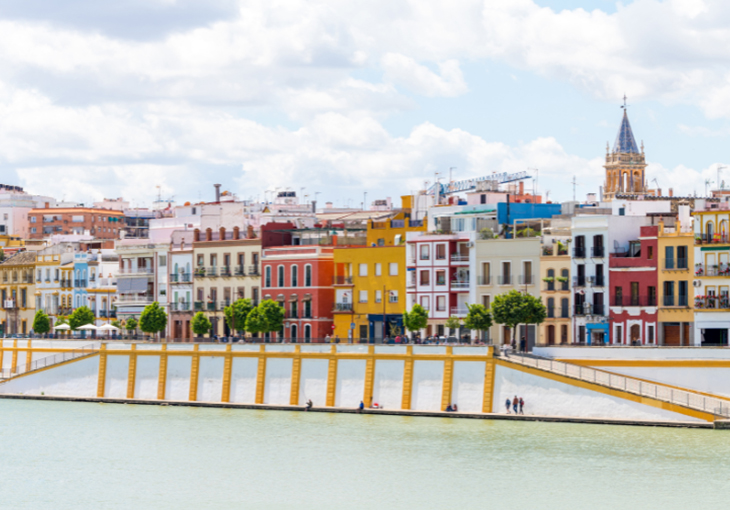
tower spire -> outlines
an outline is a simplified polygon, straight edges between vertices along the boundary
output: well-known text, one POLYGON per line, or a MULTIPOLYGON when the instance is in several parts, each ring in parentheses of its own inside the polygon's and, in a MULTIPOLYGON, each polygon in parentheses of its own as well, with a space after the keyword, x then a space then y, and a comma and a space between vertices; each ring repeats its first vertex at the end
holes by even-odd
POLYGON ((629 121, 627 113, 628 106, 626 102, 627 98, 624 94, 624 103, 621 107, 623 110, 623 116, 619 131, 616 138, 613 149, 613 153, 621 153, 625 154, 632 153, 638 154, 640 153, 633 134, 629 121))

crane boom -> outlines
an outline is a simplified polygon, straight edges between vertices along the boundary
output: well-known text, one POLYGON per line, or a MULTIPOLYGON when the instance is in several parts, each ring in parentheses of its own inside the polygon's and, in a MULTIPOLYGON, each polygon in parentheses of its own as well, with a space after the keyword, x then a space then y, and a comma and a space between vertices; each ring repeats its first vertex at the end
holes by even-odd
POLYGON ((439 195, 468 191, 476 188, 478 182, 489 181, 495 181, 500 184, 522 180, 530 177, 527 171, 513 173, 494 173, 488 176, 484 176, 457 181, 446 184, 438 183, 434 183, 427 191, 428 195, 432 195, 436 192, 437 186, 440 186, 439 195))

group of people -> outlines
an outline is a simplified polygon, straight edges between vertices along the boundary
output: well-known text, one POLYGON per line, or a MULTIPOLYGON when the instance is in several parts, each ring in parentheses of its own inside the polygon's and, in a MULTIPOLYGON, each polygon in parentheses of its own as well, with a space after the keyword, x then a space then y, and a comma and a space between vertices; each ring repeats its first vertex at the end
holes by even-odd
POLYGON ((449 404, 445 410, 447 412, 458 412, 458 407, 456 403, 452 403, 454 404, 449 404))
POLYGON ((511 413, 510 408, 512 408, 514 414, 524 414, 523 410, 524 408, 524 399, 515 395, 513 399, 507 398, 505 404, 507 413, 511 413))

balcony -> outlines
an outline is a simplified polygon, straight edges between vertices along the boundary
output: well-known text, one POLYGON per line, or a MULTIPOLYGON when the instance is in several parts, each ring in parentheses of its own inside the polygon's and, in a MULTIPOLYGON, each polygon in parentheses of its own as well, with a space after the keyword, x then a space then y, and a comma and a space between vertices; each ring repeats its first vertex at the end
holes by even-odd
POLYGON ((535 280, 534 275, 520 275, 519 278, 519 284, 522 285, 534 285, 535 280))
POLYGON ((72 286, 72 281, 68 279, 62 279, 61 281, 60 279, 60 284, 61 288, 71 288, 72 286))
POLYGON ((217 277, 218 275, 218 268, 215 266, 211 266, 206 269, 206 276, 209 277, 217 277))
POLYGON ((477 279, 477 284, 480 285, 491 285, 491 279, 489 275, 485 275, 487 276, 478 276, 477 279))
POLYGON ((574 248, 573 249, 573 257, 576 258, 585 258, 585 248, 583 247, 576 247, 574 248))
POLYGON ((216 309, 216 302, 214 301, 208 301, 206 304, 205 310, 210 311, 215 311, 216 309))
POLYGON ((578 316, 593 315, 597 315, 601 316, 604 315, 604 305, 592 305, 587 303, 580 304, 574 305, 574 315, 578 316))
POLYGON ((605 250, 603 246, 596 246, 591 248, 591 257, 594 258, 601 258, 605 257, 605 250))
POLYGON ((253 266, 249 266, 249 273, 248 271, 249 276, 259 276, 260 274, 258 265, 251 265, 253 266))
POLYGON ((705 267, 704 264, 696 264, 695 269, 695 276, 720 277, 730 277, 730 265, 726 264, 714 265, 705 267))
POLYGON ((202 278, 206 277, 206 272, 205 267, 201 266, 200 266, 194 270, 194 277, 198 278, 202 278))
POLYGON ((416 287, 416 283, 415 279, 409 279, 406 284, 406 288, 414 288, 416 287))
POLYGON ((174 312, 183 312, 190 311, 191 305, 191 303, 187 302, 180 302, 176 303, 171 303, 170 306, 170 310, 174 312))
POLYGON ((285 318, 290 319, 297 319, 299 315, 297 310, 292 310, 294 311, 289 311, 285 313, 285 318))
POLYGON ((705 234, 695 235, 695 244, 699 245, 712 244, 730 244, 730 237, 726 234, 715 234, 711 235, 705 234))
POLYGON ((201 301, 195 301, 194 304, 194 310, 197 311, 201 311, 205 310, 205 302, 201 301))
POLYGON ((466 306, 460 306, 456 307, 452 307, 451 310, 451 315, 454 316, 460 317, 464 317, 468 314, 469 310, 466 306))
POLYGON ((715 296, 696 296, 695 298, 694 305, 695 309, 704 310, 725 310, 730 309, 730 297, 727 295, 723 295, 719 297, 715 296))
POLYGON ((352 312, 353 308, 353 307, 352 303, 335 303, 333 310, 333 312, 352 312))
MULTIPOLYGON (((684 271, 688 269, 688 258, 672 258, 670 259, 663 259, 663 264, 662 266, 664 270, 684 271)), ((730 276, 730 271, 728 273, 730 276)))
POLYGON ((470 284, 469 280, 462 279, 458 279, 456 280, 452 280, 451 283, 451 289, 457 289, 461 290, 469 288, 470 284))
POLYGON ((573 287, 584 287, 586 284, 586 280, 585 276, 576 276, 578 277, 573 277, 573 287))
POLYGON ((144 275, 153 276, 153 269, 145 267, 140 267, 138 268, 118 268, 117 274, 121 276, 127 276, 144 275))
POLYGON ((222 266, 220 269, 220 276, 223 277, 230 277, 232 276, 232 272, 230 266, 222 266))
POLYGON ((178 274, 172 273, 174 274, 170 274, 170 283, 191 283, 192 281, 191 274, 189 273, 176 273, 178 274))
POLYGON ((352 285, 353 283, 353 278, 349 276, 343 276, 337 275, 339 276, 333 276, 332 281, 333 281, 333 285, 352 285))
POLYGON ((652 307, 657 306, 656 296, 629 296, 615 295, 612 299, 612 306, 627 307, 652 307))
POLYGON ((154 301, 154 297, 150 294, 120 294, 117 302, 118 306, 137 306, 135 305, 145 306, 152 303, 154 301))
POLYGON ((234 276, 245 276, 245 267, 243 266, 235 266, 234 269, 234 276))
POLYGON ((77 288, 86 288, 87 286, 87 281, 82 279, 75 279, 74 282, 74 287, 77 288))
POLYGON ((498 278, 498 285, 511 285, 513 280, 512 275, 499 275, 498 278))
POLYGON ((451 262, 454 263, 468 263, 470 259, 469 255, 453 254, 451 256, 451 262))

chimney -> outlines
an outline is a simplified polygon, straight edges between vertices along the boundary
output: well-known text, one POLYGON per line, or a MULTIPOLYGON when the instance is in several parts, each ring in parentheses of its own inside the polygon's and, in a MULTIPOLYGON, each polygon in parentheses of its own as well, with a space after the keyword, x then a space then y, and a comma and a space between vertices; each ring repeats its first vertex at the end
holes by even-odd
POLYGON ((248 225, 247 230, 247 238, 249 239, 253 239, 255 238, 254 233, 254 229, 252 225, 248 225))
POLYGON ((519 195, 524 195, 524 183, 525 182, 521 181, 519 183, 519 195))
POLYGON ((669 188, 669 189, 668 193, 669 197, 673 197, 673 188, 669 188))
POLYGON ((312 213, 316 213, 316 204, 317 204, 316 200, 314 201, 312 201, 312 213))
POLYGON ((233 239, 235 240, 239 240, 240 238, 240 229, 238 226, 234 226, 233 231, 233 239))
POLYGON ((48 209, 50 208, 50 206, 49 202, 45 202, 45 208, 48 209))
POLYGON ((216 199, 215 201, 218 203, 220 202, 220 197, 221 195, 220 190, 221 184, 214 184, 215 189, 216 199))
POLYGON ((219 232, 219 240, 225 240, 226 232, 226 231, 225 227, 220 227, 219 232))
POLYGON ((193 233, 193 242, 199 242, 200 240, 200 230, 196 228, 193 233))
POLYGON ((211 228, 207 228, 206 231, 206 241, 212 241, 212 230, 211 228))

